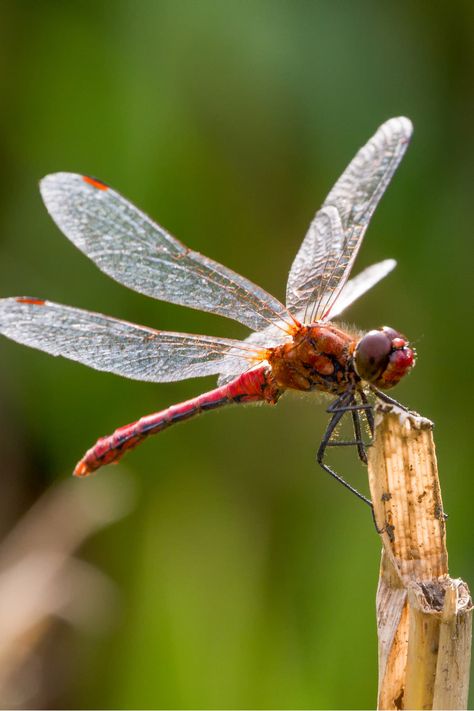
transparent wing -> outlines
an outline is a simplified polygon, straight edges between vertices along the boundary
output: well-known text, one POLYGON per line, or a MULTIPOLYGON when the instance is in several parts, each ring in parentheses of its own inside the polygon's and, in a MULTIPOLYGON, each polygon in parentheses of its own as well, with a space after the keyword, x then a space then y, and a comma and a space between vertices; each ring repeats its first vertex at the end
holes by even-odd
POLYGON ((284 320, 291 324, 291 319, 286 309, 278 300, 248 280, 214 261, 186 247, 118 193, 97 180, 72 173, 56 173, 43 178, 40 186, 42 197, 51 216, 63 233, 104 272, 119 282, 136 291, 158 299, 222 315, 240 322, 255 330, 263 328, 275 320, 284 320))
MULTIPOLYGON (((291 335, 287 334, 278 324, 273 324, 260 331, 249 335, 241 344, 252 348, 256 348, 258 352, 263 353, 268 349, 275 347, 291 340, 291 335)), ((229 360, 225 359, 221 373, 218 379, 218 384, 223 385, 247 370, 250 367, 242 359, 238 360, 231 357, 229 360)))
POLYGON ((376 207, 404 154, 412 133, 412 124, 406 117, 392 118, 382 125, 371 139, 357 154, 332 189, 310 227, 291 268, 287 286, 287 306, 292 313, 306 312, 306 320, 315 320, 328 317, 348 277, 366 229, 376 207))
MULTIPOLYGON (((330 317, 333 319, 339 315, 361 296, 369 290, 395 268, 397 262, 392 259, 388 259, 379 263, 372 265, 365 269, 352 279, 347 282, 342 289, 331 311, 330 317)), ((315 310, 315 305, 310 303, 305 310, 310 313, 315 310)), ((296 315, 303 323, 304 311, 296 315)))
POLYGON ((345 237, 344 231, 338 211, 334 206, 327 206, 319 210, 311 224, 290 270, 287 286, 287 306, 294 313, 300 313, 307 310, 308 304, 313 304, 321 288, 325 283, 325 275, 335 270, 344 247, 345 237))
POLYGON ((13 340, 57 356, 62 356, 99 370, 113 373, 133 379, 155 382, 168 382, 219 373, 241 366, 245 369, 266 357, 265 352, 236 340, 193 335, 155 330, 87 311, 27 297, 0 299, 0 332, 13 340))

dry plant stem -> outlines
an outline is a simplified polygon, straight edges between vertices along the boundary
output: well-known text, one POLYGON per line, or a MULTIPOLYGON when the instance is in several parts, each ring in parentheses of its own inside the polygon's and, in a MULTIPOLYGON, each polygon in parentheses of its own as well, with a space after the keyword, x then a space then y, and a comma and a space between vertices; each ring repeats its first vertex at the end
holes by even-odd
POLYGON ((375 440, 369 456, 369 481, 376 519, 382 532, 383 549, 377 597, 377 620, 379 644, 379 676, 378 709, 466 709, 467 705, 472 619, 472 603, 466 583, 449 577, 445 532, 445 526, 431 422, 412 413, 407 413, 395 407, 380 405, 377 410, 375 440))

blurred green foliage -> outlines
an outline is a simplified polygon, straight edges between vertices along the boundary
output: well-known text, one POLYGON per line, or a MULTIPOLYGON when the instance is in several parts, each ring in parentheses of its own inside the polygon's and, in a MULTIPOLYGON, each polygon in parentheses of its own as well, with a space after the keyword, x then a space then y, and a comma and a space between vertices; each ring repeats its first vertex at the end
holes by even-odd
MULTIPOLYGON (((189 245, 239 271, 282 298, 287 271, 312 216, 346 164, 382 121, 393 115, 407 114, 415 124, 414 140, 369 229, 356 267, 393 256, 399 268, 347 314, 362 329, 390 323, 414 340, 419 356, 416 372, 397 389, 396 397, 435 421, 452 574, 473 582, 472 533, 473 476, 469 456, 472 433, 472 265, 474 5, 460 0, 451 4, 305 1, 132 0, 63 2, 3 1, 0 28, 0 295, 37 295, 160 328, 240 337, 246 331, 234 323, 138 296, 105 277, 56 230, 41 203, 36 182, 49 171, 70 170, 95 175, 112 184, 189 245)), ((375 705, 377 664, 374 604, 380 546, 367 510, 319 471, 314 457, 326 420, 321 398, 285 397, 276 408, 240 408, 217 412, 167 432, 123 461, 139 487, 138 504, 132 516, 97 537, 82 554, 116 581, 122 600, 121 613, 106 637, 71 632, 63 651, 70 669, 53 702, 65 707, 274 708, 368 708, 375 705)), ((212 379, 157 386, 126 381, 20 347, 3 339, 0 344, 0 443, 5 451, 1 510, 5 529, 48 483, 68 476, 76 461, 100 434, 212 386, 212 379)), ((364 489, 366 471, 346 452, 337 461, 349 479, 364 489)), ((99 476, 114 477, 113 468, 99 476)))

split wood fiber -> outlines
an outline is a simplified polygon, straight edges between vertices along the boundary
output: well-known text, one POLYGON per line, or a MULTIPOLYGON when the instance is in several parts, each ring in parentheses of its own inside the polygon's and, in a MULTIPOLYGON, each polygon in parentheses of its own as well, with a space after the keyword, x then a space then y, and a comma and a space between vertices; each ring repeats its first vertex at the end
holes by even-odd
POLYGON ((467 709, 472 620, 472 603, 468 587, 462 580, 449 578, 446 542, 446 521, 443 511, 431 421, 388 405, 378 405, 376 413, 375 441, 369 455, 369 483, 378 527, 384 530, 381 534, 383 547, 377 598, 377 622, 379 646, 379 670, 378 709, 467 709))

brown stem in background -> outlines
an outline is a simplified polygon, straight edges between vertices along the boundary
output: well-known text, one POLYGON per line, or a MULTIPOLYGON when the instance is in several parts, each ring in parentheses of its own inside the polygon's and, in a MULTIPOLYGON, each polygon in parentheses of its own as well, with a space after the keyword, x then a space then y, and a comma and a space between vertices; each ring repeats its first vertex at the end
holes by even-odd
POLYGON ((472 618, 472 603, 468 587, 462 580, 449 578, 444 519, 431 421, 388 405, 379 405, 377 409, 375 439, 369 458, 369 481, 376 519, 380 528, 383 547, 377 598, 377 621, 379 645, 379 674, 378 709, 467 709, 472 618))

